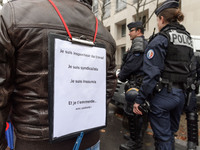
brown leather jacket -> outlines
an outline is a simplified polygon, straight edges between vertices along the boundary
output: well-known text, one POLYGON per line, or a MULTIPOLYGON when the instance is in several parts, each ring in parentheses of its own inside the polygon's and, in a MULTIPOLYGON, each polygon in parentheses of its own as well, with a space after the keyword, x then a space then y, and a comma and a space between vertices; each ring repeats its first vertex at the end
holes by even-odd
MULTIPOLYGON (((1 12, 0 25, 0 150, 4 150, 6 146, 4 133, 5 129, 5 123, 12 105, 11 120, 13 124, 17 138, 35 141, 40 140, 47 140, 49 136, 48 107, 48 35, 50 32, 59 34, 66 35, 67 33, 58 15, 48 0, 14 0, 7 3, 3 8, 1 12)), ((87 5, 74 0, 53 0, 60 11, 73 37, 78 38, 83 35, 89 40, 93 41, 95 30, 95 17, 87 5)), ((107 80, 107 103, 111 99, 116 85, 115 72, 115 53, 116 47, 115 42, 110 34, 99 20, 96 42, 104 44, 106 46, 107 80)), ((87 135, 88 138, 83 140, 81 145, 85 145, 85 148, 89 147, 95 144, 99 137, 92 137, 93 133, 87 135)))

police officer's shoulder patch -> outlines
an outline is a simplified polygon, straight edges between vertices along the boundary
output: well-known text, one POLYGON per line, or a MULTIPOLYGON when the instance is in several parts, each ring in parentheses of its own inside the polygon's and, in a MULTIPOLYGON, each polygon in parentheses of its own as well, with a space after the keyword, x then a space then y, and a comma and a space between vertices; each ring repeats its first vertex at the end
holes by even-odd
POLYGON ((150 59, 152 59, 154 56, 154 51, 155 50, 151 49, 149 50, 148 50, 147 54, 147 58, 150 59))

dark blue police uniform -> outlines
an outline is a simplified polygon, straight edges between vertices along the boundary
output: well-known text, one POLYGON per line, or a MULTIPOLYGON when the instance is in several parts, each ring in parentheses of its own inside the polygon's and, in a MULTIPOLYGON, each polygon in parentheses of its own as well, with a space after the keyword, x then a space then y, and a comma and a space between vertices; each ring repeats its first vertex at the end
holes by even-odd
MULTIPOLYGON (((133 113, 133 106, 134 100, 136 96, 138 93, 137 91, 139 88, 142 82, 144 74, 143 71, 143 61, 144 51, 146 47, 147 43, 147 42, 144 38, 144 36, 136 36, 132 41, 132 45, 129 51, 124 55, 123 60, 123 61, 120 72, 118 76, 118 79, 123 82, 128 81, 125 85, 125 96, 126 102, 125 106, 124 111, 127 116, 129 125, 130 136, 128 141, 124 144, 121 144, 120 147, 121 150, 131 150, 135 149, 140 150, 142 147, 143 134, 147 127, 147 116, 146 114, 142 116, 141 115, 137 115, 133 113), (137 89, 137 90, 133 90, 133 89, 137 89)), ((134 30, 136 30, 140 29, 142 34, 143 27, 141 22, 133 22, 127 25, 130 31, 133 28, 137 28, 134 30)))
POLYGON ((192 64, 193 68, 191 72, 190 80, 189 80, 192 86, 189 86, 187 90, 186 91, 186 101, 184 109, 185 115, 186 113, 187 127, 187 149, 190 150, 196 150, 196 148, 199 142, 198 139, 198 118, 197 101, 196 94, 200 93, 199 92, 200 76, 200 58, 197 52, 194 60, 193 58, 192 64))
POLYGON ((145 53, 137 52, 133 53, 131 50, 129 51, 128 51, 126 55, 126 59, 124 65, 122 66, 119 74, 118 77, 120 81, 124 82, 128 79, 129 80, 131 75, 134 74, 143 74, 143 68, 142 70, 143 60, 143 54, 145 53))
MULTIPOLYGON (((172 21, 161 29, 161 31, 152 39, 148 45, 144 55, 143 70, 145 74, 139 93, 135 100, 136 103, 141 104, 143 103, 145 99, 148 99, 150 103, 150 108, 149 117, 152 129, 154 133, 155 144, 156 150, 174 150, 174 133, 178 131, 181 113, 182 113, 185 102, 185 83, 191 73, 191 67, 190 69, 191 60, 194 56, 192 42, 190 35, 185 29, 182 25, 175 21, 172 21)), ((169 8, 173 8, 177 9, 179 5, 178 0, 166 0, 160 7, 156 9, 155 13, 157 16, 165 9, 169 8)))
MULTIPOLYGON (((151 125, 154 133, 155 139, 161 150, 169 150, 171 146, 174 141, 174 133, 178 130, 180 117, 185 101, 185 96, 183 90, 176 88, 172 88, 170 94, 165 86, 161 91, 156 93, 150 101, 151 111, 149 114, 150 120, 151 125)), ((166 50, 168 46, 168 39, 162 35, 157 35, 149 44, 145 52, 143 69, 146 75, 143 80, 143 83, 140 89, 139 95, 137 97, 135 102, 142 105, 143 101, 153 93, 156 85, 161 75, 161 71, 164 69, 165 63, 166 50)))
MULTIPOLYGON (((124 82, 127 80, 129 81, 134 79, 131 79, 131 75, 144 75, 142 67, 143 63, 143 59, 144 49, 146 48, 147 42, 144 37, 145 36, 138 36, 140 37, 135 37, 132 41, 132 45, 129 51, 126 51, 128 52, 124 54, 123 61, 120 72, 118 76, 119 80, 123 82, 124 82)), ((129 23, 127 26, 129 29, 130 30, 133 28, 143 28, 142 23, 143 22, 132 22, 133 23, 129 23)))

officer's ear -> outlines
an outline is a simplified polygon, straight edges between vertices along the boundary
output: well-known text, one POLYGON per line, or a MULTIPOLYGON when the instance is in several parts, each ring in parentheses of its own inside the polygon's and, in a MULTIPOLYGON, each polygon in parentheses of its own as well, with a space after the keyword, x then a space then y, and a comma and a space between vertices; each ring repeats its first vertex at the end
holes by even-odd
POLYGON ((158 17, 160 18, 162 24, 164 25, 168 23, 163 16, 158 17))
POLYGON ((138 28, 135 29, 136 32, 140 32, 141 30, 138 28))

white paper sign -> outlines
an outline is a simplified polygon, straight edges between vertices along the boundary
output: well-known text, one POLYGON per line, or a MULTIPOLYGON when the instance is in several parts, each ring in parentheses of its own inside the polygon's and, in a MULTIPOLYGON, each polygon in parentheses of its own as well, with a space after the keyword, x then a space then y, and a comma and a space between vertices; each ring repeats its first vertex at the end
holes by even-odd
POLYGON ((54 108, 53 129, 53 136, 54 138, 89 129, 105 126, 106 122, 106 52, 104 48, 85 46, 71 43, 71 42, 59 39, 55 39, 55 47, 54 70, 54 103, 53 110, 54 108))

